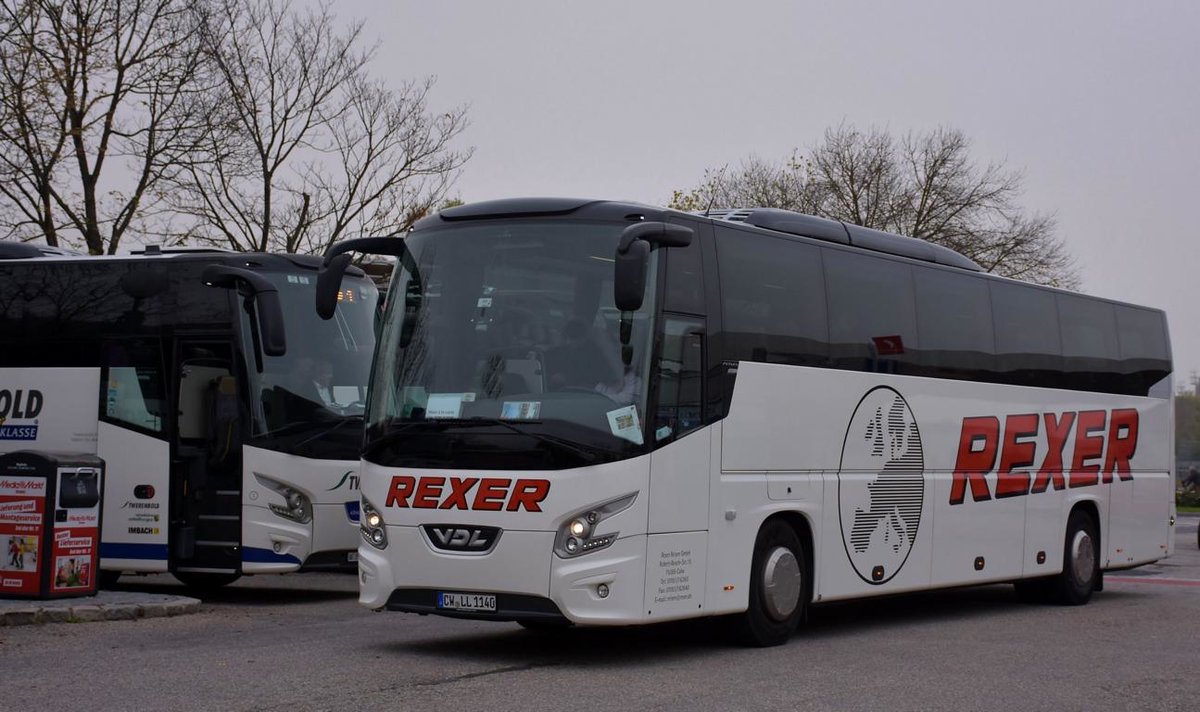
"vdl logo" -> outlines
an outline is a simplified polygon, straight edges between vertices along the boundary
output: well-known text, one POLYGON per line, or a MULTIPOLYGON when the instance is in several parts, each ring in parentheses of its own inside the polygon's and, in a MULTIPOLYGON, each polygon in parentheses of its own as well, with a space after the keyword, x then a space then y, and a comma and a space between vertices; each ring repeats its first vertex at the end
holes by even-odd
POLYGON ((839 474, 839 509, 844 546, 853 568, 864 581, 874 585, 886 583, 900 571, 912 549, 921 519, 924 496, 924 455, 916 419, 903 396, 892 388, 881 386, 868 391, 855 410, 845 436, 839 474))
POLYGON ((44 399, 42 392, 33 388, 28 391, 20 390, 0 389, 0 440, 36 440, 39 428, 36 419, 42 410, 44 399), (34 420, 32 423, 11 424, 9 420, 34 420))

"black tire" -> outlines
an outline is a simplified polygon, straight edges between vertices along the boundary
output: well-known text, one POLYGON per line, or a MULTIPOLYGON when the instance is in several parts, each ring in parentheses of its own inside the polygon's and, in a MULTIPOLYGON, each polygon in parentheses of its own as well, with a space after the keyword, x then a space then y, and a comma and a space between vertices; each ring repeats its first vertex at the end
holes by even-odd
POLYGON ((173 575, 186 586, 199 591, 214 591, 234 582, 240 578, 240 574, 233 573, 229 574, 221 573, 187 572, 176 571, 173 575))
POLYGON ((1087 603, 1098 586, 1100 575, 1100 541, 1097 527, 1091 515, 1079 508, 1071 512, 1068 520, 1064 545, 1063 572, 1050 580, 1051 600, 1063 605, 1082 605, 1087 603))
POLYGON ((117 584, 121 574, 119 571, 101 570, 99 573, 97 582, 100 590, 112 590, 117 584))
POLYGON ((777 646, 785 643, 796 629, 805 612, 810 592, 808 565, 803 546, 794 529, 781 519, 767 520, 760 530, 755 543, 750 580, 748 610, 736 620, 735 633, 743 644, 759 647, 777 646))

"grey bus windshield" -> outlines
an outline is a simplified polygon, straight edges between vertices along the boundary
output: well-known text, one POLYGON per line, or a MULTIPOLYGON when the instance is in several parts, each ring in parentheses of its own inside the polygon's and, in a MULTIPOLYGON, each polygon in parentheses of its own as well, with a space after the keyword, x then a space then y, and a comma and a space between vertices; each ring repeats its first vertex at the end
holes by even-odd
MULTIPOLYGON (((380 463, 407 466, 553 469, 619 459, 643 452, 653 297, 647 297, 641 311, 627 315, 631 337, 623 358, 619 332, 622 317, 613 304, 613 257, 624 224, 529 220, 488 222, 413 234, 405 239, 412 259, 404 259, 391 287, 374 374, 368 417, 367 458, 380 463)), ((654 295, 652 263, 647 293, 654 295)))
MULTIPOLYGON (((278 288, 285 321, 288 349, 283 357, 264 357, 262 374, 252 366, 253 355, 249 355, 255 444, 299 455, 329 459, 358 459, 361 442, 361 426, 372 354, 374 349, 374 320, 379 292, 368 279, 346 277, 340 290, 338 311, 330 321, 321 320, 312 309, 316 275, 307 269, 294 272, 263 272, 278 288)), ((251 344, 249 321, 242 315, 243 344, 251 344)))

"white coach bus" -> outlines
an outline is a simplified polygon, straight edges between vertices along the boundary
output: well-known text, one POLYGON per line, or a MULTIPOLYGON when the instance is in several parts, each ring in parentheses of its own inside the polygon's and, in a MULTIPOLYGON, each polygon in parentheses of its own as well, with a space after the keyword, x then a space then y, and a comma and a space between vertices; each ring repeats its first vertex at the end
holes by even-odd
POLYGON ((962 255, 927 242, 781 210, 757 209, 694 215, 633 204, 560 199, 524 199, 465 205, 425 218, 404 238, 341 242, 326 254, 329 278, 318 289, 318 312, 333 314, 338 279, 353 250, 400 255, 373 366, 361 474, 360 602, 367 608, 548 625, 623 625, 701 616, 736 615, 746 640, 763 646, 786 641, 809 604, 949 586, 1015 581, 1022 596, 1082 605, 1102 586, 1102 571, 1134 567, 1170 555, 1172 544, 1172 365, 1163 312, 990 276, 962 255))
POLYGON ((213 251, 165 252, 118 257, 46 256, 26 245, 0 242, 0 452, 28 449, 82 451, 99 454, 107 464, 100 551, 103 582, 110 584, 122 573, 170 573, 192 586, 221 586, 245 574, 286 573, 305 567, 353 564, 359 539, 357 473, 366 385, 373 350, 376 288, 359 270, 351 267, 341 288, 338 319, 319 321, 312 310, 319 260, 305 257, 213 251))

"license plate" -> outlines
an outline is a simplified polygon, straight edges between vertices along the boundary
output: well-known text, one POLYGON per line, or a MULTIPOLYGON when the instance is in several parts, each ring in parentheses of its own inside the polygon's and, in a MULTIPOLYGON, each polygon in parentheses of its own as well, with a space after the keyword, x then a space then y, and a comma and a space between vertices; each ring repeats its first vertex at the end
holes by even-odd
POLYGON ((357 563, 359 559, 358 560, 358 555, 356 551, 351 551, 346 554, 347 559, 347 563, 357 563))
POLYGON ((496 595, 487 594, 452 592, 438 592, 437 597, 437 608, 445 610, 496 612, 496 595))

